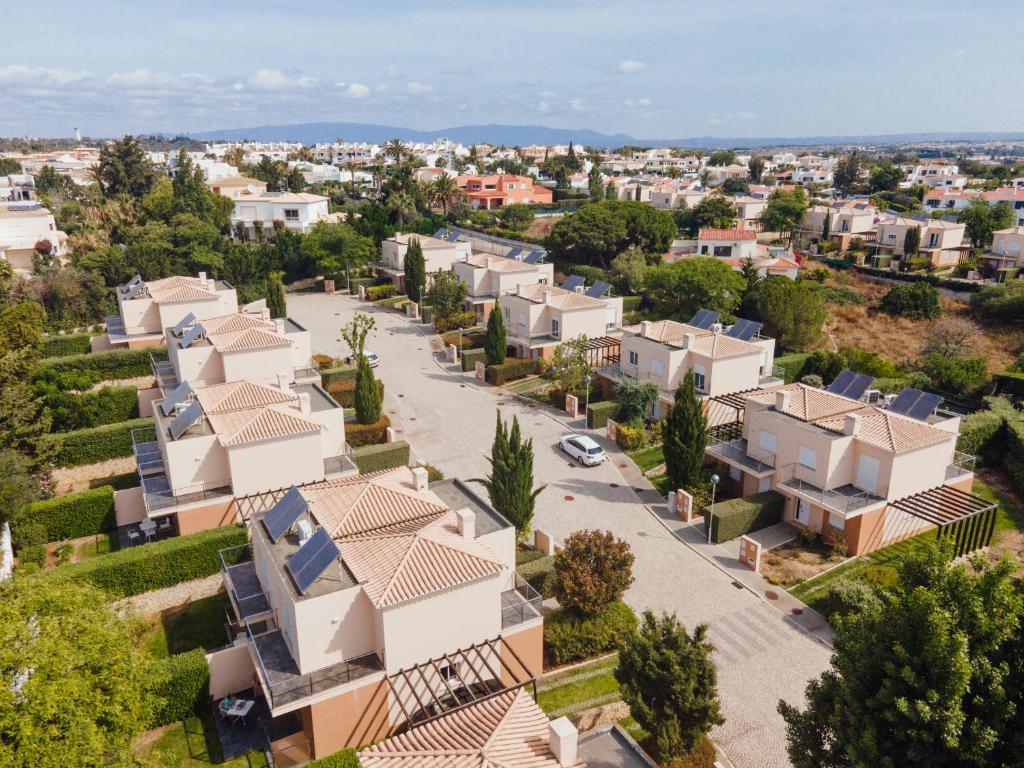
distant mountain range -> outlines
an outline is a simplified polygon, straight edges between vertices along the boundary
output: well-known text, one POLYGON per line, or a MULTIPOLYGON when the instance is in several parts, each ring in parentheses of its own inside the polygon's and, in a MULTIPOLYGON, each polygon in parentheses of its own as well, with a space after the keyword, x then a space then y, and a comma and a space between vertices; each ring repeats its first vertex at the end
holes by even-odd
POLYGON ((427 131, 378 124, 317 122, 289 125, 271 125, 187 133, 191 138, 203 141, 225 140, 234 141, 246 140, 266 142, 281 141, 301 142, 307 144, 331 142, 337 139, 355 142, 382 143, 393 137, 408 141, 430 142, 443 137, 462 144, 485 143, 510 146, 565 144, 569 143, 606 148, 618 147, 626 144, 651 147, 728 148, 747 148, 793 146, 907 143, 924 142, 1024 141, 1024 132, 970 132, 952 133, 932 132, 876 135, 734 138, 706 136, 675 139, 640 139, 624 134, 606 134, 587 129, 567 129, 530 125, 505 125, 497 124, 458 126, 439 130, 427 131))

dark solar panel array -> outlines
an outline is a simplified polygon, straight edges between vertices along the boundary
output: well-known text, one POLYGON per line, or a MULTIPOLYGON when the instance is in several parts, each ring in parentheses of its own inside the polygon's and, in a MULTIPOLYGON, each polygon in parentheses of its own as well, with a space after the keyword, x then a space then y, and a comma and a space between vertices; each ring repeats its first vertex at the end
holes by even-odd
POLYGON ((519 258, 523 251, 523 248, 519 247, 514 247, 506 254, 506 258, 514 259, 519 258))
POLYGON ((184 434, 186 430, 199 420, 202 416, 202 409, 199 402, 195 400, 172 422, 169 428, 172 439, 177 440, 184 434))
POLYGON ((611 289, 611 285, 603 281, 599 281, 595 283, 585 292, 588 297, 595 298, 601 298, 611 289))
POLYGON ((889 407, 890 411, 922 421, 926 421, 932 414, 942 401, 941 396, 923 392, 915 388, 904 388, 889 407))
POLYGON ((692 326, 706 330, 710 330, 711 326, 718 322, 720 315, 718 312, 706 309, 700 309, 695 314, 688 324, 692 326))
POLYGON ((565 290, 571 291, 575 291, 576 289, 584 284, 584 277, 577 275, 571 275, 562 283, 560 287, 565 290))
POLYGON ((726 335, 730 337, 745 341, 748 341, 759 333, 763 325, 762 323, 741 318, 739 318, 730 328, 726 335))
POLYGON ((184 335, 180 342, 180 346, 182 349, 186 349, 200 337, 205 331, 204 327, 201 323, 197 323, 184 335))
POLYGON ((189 312, 186 316, 179 321, 172 329, 172 334, 175 336, 181 336, 185 328, 195 322, 196 319, 193 313, 189 312))
POLYGON ((528 264, 536 264, 540 262, 543 258, 543 253, 539 251, 533 251, 523 258, 523 261, 528 264))
POLYGON ((845 369, 826 387, 826 391, 856 400, 860 398, 871 385, 873 378, 863 374, 858 374, 845 369))
POLYGON ((174 408, 193 392, 191 385, 187 380, 179 384, 161 403, 160 407, 165 417, 168 416, 173 412, 174 408))
POLYGON ((339 557, 340 553, 335 543, 324 528, 318 528, 311 538, 286 562, 285 566, 298 591, 304 595, 313 583, 333 561, 339 557))
POLYGON ((308 509, 308 504, 296 487, 292 486, 265 515, 262 521, 263 526, 272 542, 276 543, 293 526, 300 515, 308 509))

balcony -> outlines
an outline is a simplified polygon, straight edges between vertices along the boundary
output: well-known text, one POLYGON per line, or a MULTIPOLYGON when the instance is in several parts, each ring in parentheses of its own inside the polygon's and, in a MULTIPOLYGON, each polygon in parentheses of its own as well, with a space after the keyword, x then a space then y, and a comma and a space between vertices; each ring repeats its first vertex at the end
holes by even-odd
POLYGON ((180 382, 174 369, 173 364, 169 361, 156 361, 150 353, 150 364, 153 374, 162 393, 166 394, 174 390, 180 382))
POLYGON ((785 369, 777 365, 773 365, 771 373, 759 376, 758 387, 763 388, 777 386, 782 386, 785 382, 785 369))
POLYGON ((885 503, 885 499, 872 492, 866 491, 848 483, 824 489, 799 477, 801 465, 793 464, 779 469, 780 477, 786 477, 777 485, 777 490, 794 494, 807 500, 814 504, 844 515, 850 515, 885 503))
POLYGON ((158 442, 146 439, 153 436, 153 430, 148 427, 144 428, 131 430, 132 451, 137 463, 137 471, 141 479, 142 477, 163 472, 164 468, 164 462, 158 442))
POLYGON ((519 575, 515 574, 514 587, 502 593, 501 597, 502 617, 502 628, 504 629, 524 623, 533 619, 541 617, 540 609, 543 598, 534 588, 519 575))
POLYGON ((709 439, 709 443, 705 451, 707 455, 739 469, 756 477, 766 477, 775 473, 774 456, 770 454, 764 454, 764 462, 748 452, 748 441, 744 438, 723 439, 712 435, 709 439))
POLYGON ((953 462, 946 467, 945 478, 947 482, 956 480, 973 474, 975 469, 976 457, 959 451, 955 451, 953 462))
POLYGON ((236 616, 242 622, 271 612, 271 607, 259 581, 252 555, 251 544, 245 544, 219 551, 226 589, 236 616))
POLYGON ((146 509, 150 516, 162 512, 168 512, 176 507, 197 502, 233 496, 231 486, 215 486, 211 484, 197 484, 176 492, 172 490, 165 473, 161 473, 140 477, 146 509))
POLYGON ((358 474, 359 471, 357 466, 349 454, 346 453, 324 459, 324 469, 325 477, 331 477, 358 474))

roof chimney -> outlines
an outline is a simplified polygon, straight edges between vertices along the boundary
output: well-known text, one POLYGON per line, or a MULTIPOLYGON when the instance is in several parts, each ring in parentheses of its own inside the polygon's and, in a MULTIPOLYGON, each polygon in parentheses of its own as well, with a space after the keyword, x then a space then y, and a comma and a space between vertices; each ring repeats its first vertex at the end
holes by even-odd
POLYGON ((417 492, 425 492, 428 487, 428 472, 426 468, 422 467, 415 467, 411 469, 414 487, 417 492))
POLYGON ((277 376, 277 382, 279 389, 283 392, 290 392, 290 385, 291 376, 286 373, 279 373, 277 376))
POLYGON ((845 415, 844 426, 844 434, 848 436, 853 436, 857 435, 860 429, 862 417, 858 414, 854 413, 849 413, 845 415))
POLYGON ((458 531, 461 536, 468 539, 475 539, 475 515, 469 508, 463 508, 455 512, 458 519, 458 531))
POLYGON ((298 401, 300 412, 305 415, 311 414, 311 399, 309 393, 298 393, 298 401))
POLYGON ((683 349, 692 349, 695 341, 695 335, 691 333, 685 333, 683 336, 683 349))
POLYGON ((651 326, 652 325, 651 321, 643 320, 641 323, 641 336, 643 337, 650 338, 651 326))
POLYGON ((790 402, 790 390, 780 390, 776 392, 775 409, 778 411, 783 412, 787 410, 790 402))
POLYGON ((281 335, 284 335, 285 331, 285 320, 282 318, 274 318, 273 321, 275 328, 276 332, 281 335))
POLYGON ((207 273, 204 271, 202 271, 198 273, 198 279, 203 282, 207 282, 207 273))
POLYGON ((577 764, 578 733, 577 729, 568 718, 563 716, 555 720, 550 721, 548 730, 550 751, 557 761, 559 766, 565 768, 577 764))

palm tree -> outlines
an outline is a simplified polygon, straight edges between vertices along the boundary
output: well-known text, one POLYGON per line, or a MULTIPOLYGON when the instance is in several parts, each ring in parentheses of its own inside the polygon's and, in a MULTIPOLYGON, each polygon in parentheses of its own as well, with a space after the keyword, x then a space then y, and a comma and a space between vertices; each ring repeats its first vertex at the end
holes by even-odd
POLYGON ((453 178, 446 172, 436 177, 429 185, 427 189, 427 196, 430 204, 440 206, 444 214, 447 215, 449 208, 462 197, 463 191, 457 187, 453 178))
POLYGON ((360 167, 357 163, 349 161, 344 164, 344 169, 349 172, 350 176, 349 183, 350 196, 355 197, 356 193, 355 177, 354 174, 360 167))
POLYGON ((402 141, 397 138, 387 141, 381 153, 387 158, 391 159, 396 164, 400 162, 406 153, 406 149, 402 141))

